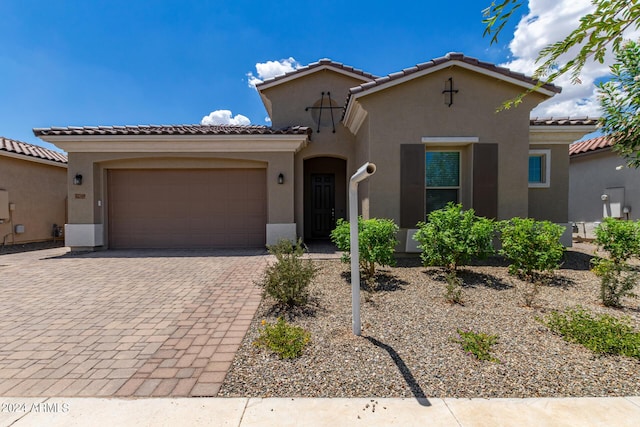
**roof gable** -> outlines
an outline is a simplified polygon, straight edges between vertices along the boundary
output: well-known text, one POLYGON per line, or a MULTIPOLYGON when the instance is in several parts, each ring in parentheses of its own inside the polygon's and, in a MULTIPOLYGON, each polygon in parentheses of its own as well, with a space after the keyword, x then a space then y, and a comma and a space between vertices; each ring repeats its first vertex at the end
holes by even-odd
POLYGON ((344 64, 325 58, 284 74, 270 78, 256 85, 257 90, 261 91, 268 88, 285 83, 298 78, 323 70, 329 70, 355 78, 364 82, 369 82, 377 78, 377 76, 344 64))
MULTIPOLYGON (((455 65, 503 80, 527 88, 534 88, 539 82, 538 80, 496 65, 463 55, 462 53, 449 53, 443 57, 437 58, 427 62, 416 65, 360 85, 350 89, 350 97, 364 95, 378 91, 440 70, 455 65)), ((537 91, 552 97, 556 93, 561 92, 561 88, 549 83, 544 83, 537 91)))
POLYGON ((402 70, 350 88, 342 118, 343 123, 350 129, 353 134, 357 133, 367 115, 366 111, 362 106, 359 99, 378 92, 455 66, 482 75, 509 83, 525 89, 531 89, 544 96, 551 97, 560 92, 561 88, 545 82, 538 87, 541 82, 535 79, 496 65, 466 56, 461 53, 448 53, 447 55, 402 70))

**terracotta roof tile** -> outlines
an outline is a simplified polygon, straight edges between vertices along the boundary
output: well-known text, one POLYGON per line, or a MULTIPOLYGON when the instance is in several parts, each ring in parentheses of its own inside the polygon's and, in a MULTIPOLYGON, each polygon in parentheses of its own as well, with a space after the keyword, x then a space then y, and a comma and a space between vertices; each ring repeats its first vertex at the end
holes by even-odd
POLYGON ((84 136, 107 135, 306 135, 312 134, 311 128, 300 126, 296 126, 279 129, 264 126, 252 125, 195 125, 164 125, 110 126, 61 127, 41 128, 33 129, 34 134, 39 137, 42 136, 69 136, 80 135, 84 136))
POLYGON ((328 66, 339 69, 365 77, 367 79, 375 79, 378 77, 374 75, 347 65, 325 58, 318 61, 289 72, 267 79, 260 83, 256 84, 257 89, 258 88, 263 85, 287 78, 294 75, 323 66, 328 66))
POLYGON ((573 118, 569 117, 563 118, 536 118, 538 117, 530 119, 530 126, 555 126, 590 125, 597 125, 599 120, 598 118, 591 118, 587 117, 579 118, 573 118))
POLYGON ((2 137, 0 135, 0 151, 3 151, 35 158, 61 163, 67 163, 67 157, 65 154, 42 147, 35 145, 2 137))
MULTIPOLYGON (((476 58, 468 57, 461 53, 449 53, 443 57, 433 59, 430 61, 413 66, 387 76, 378 78, 371 82, 368 82, 350 89, 350 95, 363 92, 369 89, 397 79, 441 64, 450 61, 461 61, 476 66, 484 68, 490 71, 502 74, 506 76, 520 80, 533 85, 537 84, 538 81, 521 73, 515 72, 503 67, 499 67, 490 63, 481 61, 476 58)), ((546 89, 557 93, 561 92, 561 88, 548 83, 541 86, 546 89)))
POLYGON ((610 147, 613 145, 613 141, 607 136, 602 136, 594 138, 574 143, 569 146, 569 155, 575 155, 583 153, 590 152, 610 147))

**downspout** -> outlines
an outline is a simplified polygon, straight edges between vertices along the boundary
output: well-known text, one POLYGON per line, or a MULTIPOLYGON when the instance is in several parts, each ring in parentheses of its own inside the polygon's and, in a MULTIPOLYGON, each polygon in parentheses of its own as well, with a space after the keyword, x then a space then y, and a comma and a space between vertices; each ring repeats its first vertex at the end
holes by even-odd
POLYGON ((367 162, 357 170, 355 174, 351 177, 349 185, 349 209, 350 231, 351 280, 352 286, 352 321, 353 335, 361 336, 360 301, 360 282, 359 259, 358 219, 358 184, 376 172, 376 168, 375 164, 367 162))

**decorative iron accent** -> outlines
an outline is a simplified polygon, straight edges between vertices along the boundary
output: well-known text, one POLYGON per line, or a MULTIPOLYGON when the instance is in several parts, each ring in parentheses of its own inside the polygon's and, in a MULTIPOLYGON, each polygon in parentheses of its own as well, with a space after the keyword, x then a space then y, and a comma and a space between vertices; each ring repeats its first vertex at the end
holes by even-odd
POLYGON ((454 86, 452 77, 451 77, 446 81, 445 82, 445 90, 442 91, 443 94, 448 94, 449 98, 448 103, 445 101, 446 102, 449 108, 453 103, 453 97, 454 93, 458 93, 459 91, 458 89, 454 90, 453 88, 454 86))
POLYGON ((313 106, 305 108, 305 111, 317 109, 319 112, 318 122, 317 133, 320 133, 320 129, 322 117, 322 111, 328 109, 330 113, 332 125, 333 133, 337 132, 336 131, 335 126, 335 121, 333 113, 333 110, 336 109, 342 110, 344 107, 332 106, 332 101, 330 93, 327 91, 326 94, 328 98, 328 106, 325 106, 324 103, 325 92, 321 92, 321 97, 320 106, 317 107, 313 106))

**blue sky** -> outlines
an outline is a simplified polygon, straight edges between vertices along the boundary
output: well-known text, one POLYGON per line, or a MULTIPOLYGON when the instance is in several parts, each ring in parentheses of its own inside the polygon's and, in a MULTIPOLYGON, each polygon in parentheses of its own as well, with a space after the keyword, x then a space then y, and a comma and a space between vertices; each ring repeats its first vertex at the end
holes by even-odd
MULTIPOLYGON (((32 135, 33 127, 100 125, 172 124, 198 123, 212 111, 225 110, 245 116, 254 124, 265 124, 266 113, 257 93, 248 83, 248 73, 261 77, 256 69, 257 64, 294 58, 293 66, 304 65, 326 57, 378 75, 385 75, 454 51, 498 64, 510 64, 518 71, 527 71, 532 55, 510 47, 518 19, 514 19, 504 31, 500 44, 491 46, 488 38, 483 38, 482 10, 491 0, 443 2, 336 1, 332 0, 255 2, 247 1, 178 1, 160 0, 152 2, 111 0, 107 1, 67 1, 3 0, 0 4, 3 25, 0 50, 0 136, 51 147, 32 135)), ((531 0, 531 8, 540 7, 551 0, 531 0)), ((522 40, 536 36, 535 31, 528 31, 522 40)), ((520 24, 523 28, 534 20, 529 19, 520 24)))

